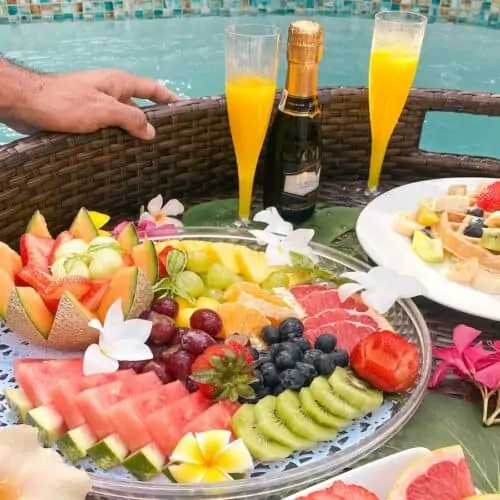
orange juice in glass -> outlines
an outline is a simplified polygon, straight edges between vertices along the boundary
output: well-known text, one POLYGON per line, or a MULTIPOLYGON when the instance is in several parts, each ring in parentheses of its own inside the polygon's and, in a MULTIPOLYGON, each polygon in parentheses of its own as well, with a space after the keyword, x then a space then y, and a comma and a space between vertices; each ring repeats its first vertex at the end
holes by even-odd
POLYGON ((231 134, 237 162, 239 186, 239 222, 243 225, 249 224, 253 187, 256 168, 270 120, 275 96, 279 54, 279 32, 277 27, 253 24, 229 26, 227 30, 226 55, 226 97, 231 134))
POLYGON ((416 73, 427 21, 425 16, 410 12, 391 12, 376 13, 369 69, 369 106, 372 143, 368 184, 368 194, 376 194, 377 192, 383 163, 389 141, 398 122, 411 88, 416 73))

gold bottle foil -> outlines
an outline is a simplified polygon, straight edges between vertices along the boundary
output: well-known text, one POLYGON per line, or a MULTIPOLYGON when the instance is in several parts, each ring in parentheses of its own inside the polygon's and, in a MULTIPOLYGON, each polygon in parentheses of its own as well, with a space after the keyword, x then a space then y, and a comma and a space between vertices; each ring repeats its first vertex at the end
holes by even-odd
POLYGON ((298 97, 310 97, 317 94, 319 64, 322 58, 323 52, 323 30, 322 26, 313 21, 308 20, 294 21, 289 27, 287 49, 288 69, 286 87, 288 94, 298 97))

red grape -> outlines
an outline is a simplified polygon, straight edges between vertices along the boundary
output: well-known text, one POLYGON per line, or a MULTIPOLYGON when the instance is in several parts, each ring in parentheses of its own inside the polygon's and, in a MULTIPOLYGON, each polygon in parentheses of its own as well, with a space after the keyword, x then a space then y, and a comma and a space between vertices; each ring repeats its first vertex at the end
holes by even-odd
POLYGON ((152 304, 151 309, 155 312, 172 318, 176 317, 179 311, 179 304, 173 299, 166 299, 161 299, 157 300, 152 304))
POLYGON ((148 341, 155 345, 161 346, 170 344, 174 338, 176 333, 176 329, 174 324, 165 322, 163 323, 159 323, 153 324, 150 335, 148 341))
POLYGON ((166 363, 158 360, 150 360, 144 367, 142 371, 143 372, 153 371, 164 384, 166 384, 174 380, 174 379, 169 371, 168 367, 166 363))
POLYGON ((178 379, 184 382, 186 381, 191 373, 191 367, 195 357, 187 352, 183 350, 178 350, 170 355, 168 362, 169 372, 178 379))
POLYGON ((151 320, 152 315, 152 311, 148 309, 147 309, 143 311, 142 311, 139 316, 139 319, 150 320, 151 320))
POLYGON ((168 365, 168 360, 171 354, 175 353, 179 348, 180 347, 176 345, 176 346, 163 347, 158 350, 159 351, 155 353, 155 359, 159 359, 167 363, 168 365))
POLYGON ((138 373, 141 373, 144 367, 148 362, 149 361, 122 361, 119 363, 119 367, 121 370, 125 370, 132 369, 138 373))
POLYGON ((213 337, 212 337, 207 333, 203 331, 199 330, 190 330, 181 337, 180 342, 180 348, 195 356, 199 356, 201 354, 210 346, 216 343, 213 337))
POLYGON ((198 309, 191 315, 190 320, 190 324, 193 329, 205 331, 205 332, 214 337, 221 331, 222 327, 222 321, 219 315, 214 311, 210 309, 198 309))

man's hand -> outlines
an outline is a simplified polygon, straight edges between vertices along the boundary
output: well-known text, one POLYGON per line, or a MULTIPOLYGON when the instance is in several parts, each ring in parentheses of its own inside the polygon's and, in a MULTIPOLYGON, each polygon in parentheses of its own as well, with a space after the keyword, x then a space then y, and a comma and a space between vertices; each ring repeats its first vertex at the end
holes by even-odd
POLYGON ((176 95, 154 80, 138 77, 120 70, 95 70, 66 74, 38 74, 9 65, 11 71, 0 72, 0 120, 21 133, 30 133, 41 130, 45 131, 75 133, 89 133, 107 127, 120 127, 139 139, 153 139, 155 132, 153 126, 149 124, 143 111, 134 104, 132 97, 147 99, 157 103, 167 103, 179 100, 176 95), (9 90, 2 99, 2 87, 9 90), (9 78, 16 78, 15 82, 9 82, 9 78))

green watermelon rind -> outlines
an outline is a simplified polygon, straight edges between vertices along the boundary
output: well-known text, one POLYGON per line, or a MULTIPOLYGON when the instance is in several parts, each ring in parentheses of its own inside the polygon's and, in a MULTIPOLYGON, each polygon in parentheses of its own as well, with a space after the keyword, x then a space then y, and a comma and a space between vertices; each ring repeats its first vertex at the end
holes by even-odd
POLYGON ((22 389, 4 389, 4 395, 6 400, 11 409, 16 413, 21 423, 26 423, 27 417, 28 412, 34 408, 31 403, 22 389))
POLYGON ((88 451, 96 442, 96 438, 86 424, 69 431, 58 439, 56 443, 59 449, 66 459, 72 463, 74 463, 87 456, 88 451))
POLYGON ((145 446, 139 450, 131 454, 122 464, 136 479, 143 481, 150 479, 160 474, 165 461, 164 454, 159 450, 155 444, 152 443, 145 446))
POLYGON ((64 422, 61 416, 49 406, 40 406, 30 410, 27 414, 26 423, 35 427, 38 429, 39 438, 43 445, 47 447, 51 446, 60 438, 63 433, 64 426, 64 422))
POLYGON ((87 453, 89 457, 93 459, 101 470, 108 470, 121 464, 125 459, 128 453, 128 449, 120 438, 115 433, 97 442, 88 449, 87 453))

